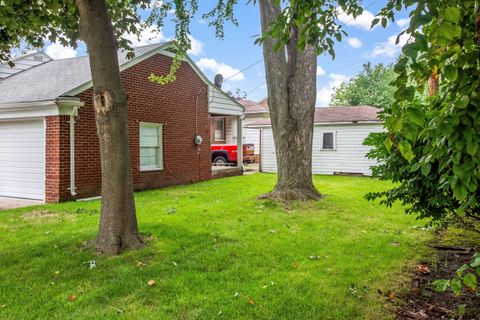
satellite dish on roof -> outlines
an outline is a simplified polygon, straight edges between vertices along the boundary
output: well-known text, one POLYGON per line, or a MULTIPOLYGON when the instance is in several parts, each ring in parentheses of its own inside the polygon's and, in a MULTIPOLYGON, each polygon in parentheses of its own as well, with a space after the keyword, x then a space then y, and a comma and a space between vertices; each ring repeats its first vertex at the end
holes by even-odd
POLYGON ((214 85, 220 89, 222 85, 223 81, 223 76, 221 74, 217 74, 214 79, 214 85))

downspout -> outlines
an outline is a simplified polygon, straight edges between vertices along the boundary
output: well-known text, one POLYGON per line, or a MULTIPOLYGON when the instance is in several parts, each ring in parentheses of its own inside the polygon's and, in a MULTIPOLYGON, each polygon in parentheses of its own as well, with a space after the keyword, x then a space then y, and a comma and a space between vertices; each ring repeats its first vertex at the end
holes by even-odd
POLYGON ((77 107, 73 107, 71 115, 70 113, 70 122, 69 120, 70 128, 70 194, 74 197, 78 194, 75 192, 76 188, 75 179, 75 116, 77 113, 77 107))

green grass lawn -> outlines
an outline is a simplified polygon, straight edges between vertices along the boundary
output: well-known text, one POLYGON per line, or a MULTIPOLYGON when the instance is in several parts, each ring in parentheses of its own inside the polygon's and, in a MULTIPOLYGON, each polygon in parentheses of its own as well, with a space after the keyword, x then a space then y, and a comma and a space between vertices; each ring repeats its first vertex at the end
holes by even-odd
POLYGON ((142 250, 128 252, 116 257, 99 256, 85 243, 95 237, 99 218, 99 201, 74 202, 13 210, 0 212, 0 319, 298 319, 387 319, 393 317, 384 297, 378 292, 396 288, 406 279, 406 272, 426 250, 425 244, 431 234, 412 227, 421 223, 404 214, 401 207, 388 208, 363 200, 365 192, 387 188, 387 184, 369 178, 316 176, 315 184, 325 197, 316 203, 294 205, 286 209, 275 203, 256 199, 257 195, 271 190, 275 181, 275 175, 255 174, 249 176, 229 178, 145 192, 136 193, 139 228, 149 242, 142 250), (90 269, 84 262, 96 260, 96 268, 90 269), (68 301, 71 295, 77 295, 76 301, 68 301), (149 286, 147 282, 153 279, 157 285, 149 286))

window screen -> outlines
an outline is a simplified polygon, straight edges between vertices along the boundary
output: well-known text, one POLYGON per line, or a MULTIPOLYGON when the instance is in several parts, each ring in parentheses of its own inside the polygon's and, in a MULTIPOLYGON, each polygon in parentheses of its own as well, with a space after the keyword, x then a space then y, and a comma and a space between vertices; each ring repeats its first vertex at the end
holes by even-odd
POLYGON ((323 142, 322 149, 327 149, 325 150, 334 149, 334 133, 332 132, 327 132, 323 133, 323 142))

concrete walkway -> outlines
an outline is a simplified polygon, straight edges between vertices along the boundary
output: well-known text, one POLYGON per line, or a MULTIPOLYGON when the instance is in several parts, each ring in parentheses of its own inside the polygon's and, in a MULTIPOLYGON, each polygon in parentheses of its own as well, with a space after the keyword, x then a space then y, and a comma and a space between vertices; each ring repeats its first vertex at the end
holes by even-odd
POLYGON ((2 197, 0 195, 0 211, 2 210, 31 206, 36 205, 43 204, 43 202, 35 200, 23 199, 16 198, 2 197))

